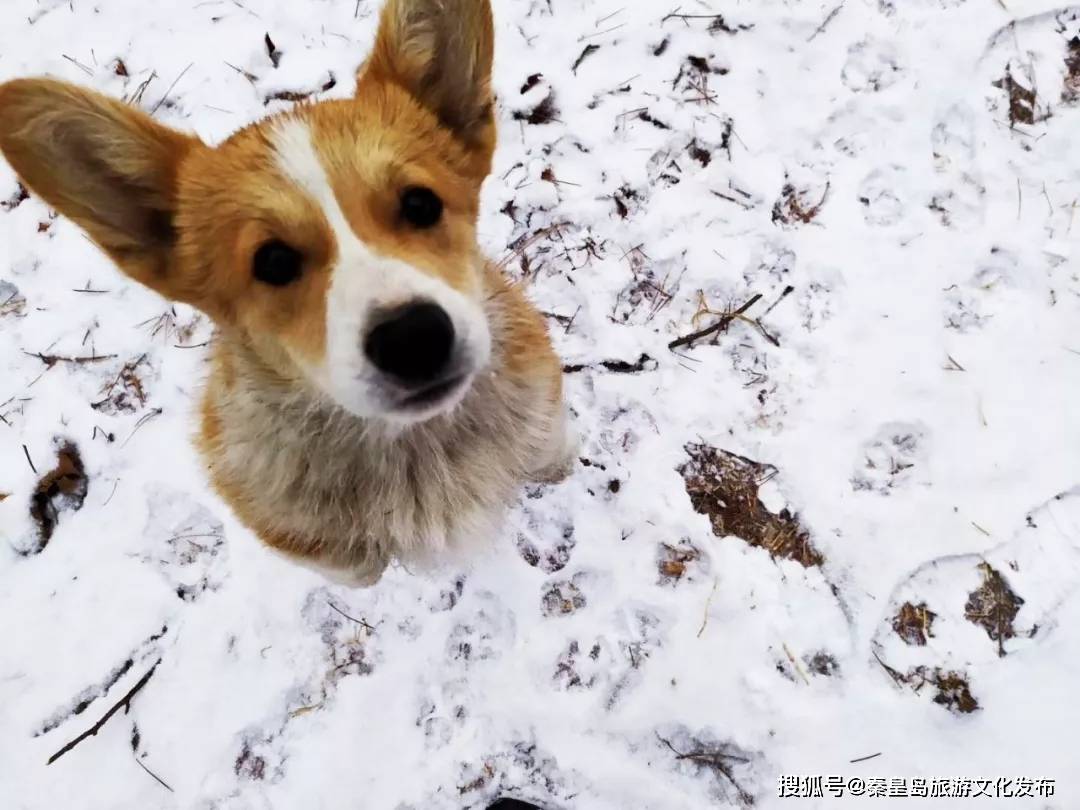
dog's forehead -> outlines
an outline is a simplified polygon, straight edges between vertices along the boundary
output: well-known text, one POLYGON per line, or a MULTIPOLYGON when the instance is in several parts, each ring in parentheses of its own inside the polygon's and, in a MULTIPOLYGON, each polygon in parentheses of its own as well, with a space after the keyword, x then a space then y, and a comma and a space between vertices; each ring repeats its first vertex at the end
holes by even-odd
MULTIPOLYGON (((263 198, 269 194, 295 191, 297 177, 312 181, 315 161, 349 215, 350 204, 391 192, 396 196, 405 185, 433 186, 441 195, 471 207, 472 198, 478 196, 479 182, 468 175, 468 159, 466 147, 440 126, 438 119, 395 86, 378 86, 354 97, 301 105, 253 123, 233 135, 213 150, 215 170, 198 172, 205 177, 210 176, 220 192, 263 198)), ((308 181, 299 185, 310 189, 308 181)))
POLYGON ((250 125, 186 166, 181 221, 201 244, 234 245, 232 264, 242 269, 260 244, 279 239, 308 255, 318 256, 321 268, 354 272, 371 264, 373 256, 397 260, 459 288, 468 287, 475 244, 475 219, 479 201, 479 182, 460 171, 464 147, 431 116, 391 90, 387 94, 301 105, 250 125), (422 232, 403 226, 400 216, 401 196, 408 187, 428 187, 445 203, 440 228, 422 232))

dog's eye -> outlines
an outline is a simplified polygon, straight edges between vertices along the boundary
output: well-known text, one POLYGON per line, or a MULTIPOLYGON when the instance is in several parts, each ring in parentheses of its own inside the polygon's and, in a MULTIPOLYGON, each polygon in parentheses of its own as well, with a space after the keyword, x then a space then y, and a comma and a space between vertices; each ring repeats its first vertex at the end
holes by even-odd
POLYGON ((400 203, 400 209, 402 218, 414 227, 421 229, 431 228, 440 221, 443 211, 443 202, 431 189, 419 186, 413 186, 405 189, 402 193, 400 203))
POLYGON ((285 286, 298 279, 301 274, 303 257, 299 252, 283 242, 276 239, 263 244, 258 248, 253 257, 253 273, 256 279, 264 283, 274 286, 285 286))

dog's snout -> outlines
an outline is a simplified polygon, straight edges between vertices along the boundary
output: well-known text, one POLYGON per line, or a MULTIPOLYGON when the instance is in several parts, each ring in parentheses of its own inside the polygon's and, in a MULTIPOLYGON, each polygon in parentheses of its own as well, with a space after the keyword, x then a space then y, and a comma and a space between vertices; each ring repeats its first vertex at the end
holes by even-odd
POLYGON ((407 384, 418 385, 436 380, 446 370, 452 355, 455 338, 453 322, 445 310, 436 304, 428 302, 413 302, 384 314, 364 340, 364 352, 379 370, 407 384))

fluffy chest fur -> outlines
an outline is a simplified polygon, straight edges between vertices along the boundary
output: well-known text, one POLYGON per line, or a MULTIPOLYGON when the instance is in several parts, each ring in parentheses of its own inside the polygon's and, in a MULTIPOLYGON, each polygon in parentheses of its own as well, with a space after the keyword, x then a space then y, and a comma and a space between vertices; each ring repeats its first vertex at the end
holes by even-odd
POLYGON ((269 545, 311 564, 332 570, 355 583, 373 582, 392 559, 421 563, 441 551, 475 545, 490 537, 504 508, 525 480, 558 478, 568 463, 558 361, 547 342, 542 321, 517 291, 491 271, 487 310, 493 333, 493 359, 457 409, 421 424, 395 429, 355 417, 325 398, 296 387, 269 371, 250 348, 223 333, 215 351, 214 364, 204 401, 201 447, 216 487, 243 520, 269 545))

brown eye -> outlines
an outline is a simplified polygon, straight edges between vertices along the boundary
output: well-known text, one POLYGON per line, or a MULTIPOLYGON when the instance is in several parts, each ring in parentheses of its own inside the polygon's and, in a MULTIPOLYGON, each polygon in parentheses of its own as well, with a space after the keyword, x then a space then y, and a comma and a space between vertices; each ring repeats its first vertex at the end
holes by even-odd
POLYGON ((298 279, 301 274, 303 257, 297 250, 278 240, 272 240, 261 245, 253 256, 253 275, 259 281, 269 285, 279 287, 288 285, 298 279))
POLYGON ((412 186, 405 189, 402 193, 400 201, 400 210, 402 219, 418 229, 425 229, 433 227, 440 221, 443 211, 443 202, 431 189, 419 186, 412 186))

